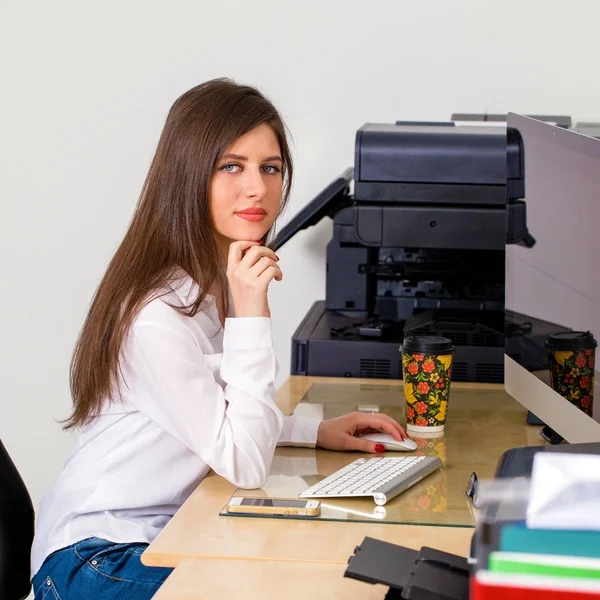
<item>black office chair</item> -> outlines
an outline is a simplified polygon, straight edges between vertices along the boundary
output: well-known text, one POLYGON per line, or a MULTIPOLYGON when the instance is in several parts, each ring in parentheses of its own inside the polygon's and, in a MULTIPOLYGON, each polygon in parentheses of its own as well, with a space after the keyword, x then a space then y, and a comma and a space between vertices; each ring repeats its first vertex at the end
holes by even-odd
POLYGON ((4 446, 0 440, 0 600, 24 600, 28 595, 31 589, 30 578, 30 554, 34 531, 34 512, 31 499, 24 483, 4 446))

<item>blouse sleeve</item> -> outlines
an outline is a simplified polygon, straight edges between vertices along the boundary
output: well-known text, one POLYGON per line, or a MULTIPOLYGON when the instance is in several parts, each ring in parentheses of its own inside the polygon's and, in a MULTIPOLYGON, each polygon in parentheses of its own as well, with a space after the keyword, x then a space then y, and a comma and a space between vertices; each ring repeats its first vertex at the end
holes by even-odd
POLYGON ((276 445, 282 433, 284 418, 276 403, 274 382, 276 369, 270 318, 227 318, 224 332, 221 376, 224 386, 217 382, 191 332, 181 323, 168 324, 146 320, 134 321, 127 344, 126 368, 136 374, 132 379, 139 388, 130 394, 131 401, 139 410, 188 447, 216 472, 238 487, 247 488, 261 487, 268 477, 276 445))

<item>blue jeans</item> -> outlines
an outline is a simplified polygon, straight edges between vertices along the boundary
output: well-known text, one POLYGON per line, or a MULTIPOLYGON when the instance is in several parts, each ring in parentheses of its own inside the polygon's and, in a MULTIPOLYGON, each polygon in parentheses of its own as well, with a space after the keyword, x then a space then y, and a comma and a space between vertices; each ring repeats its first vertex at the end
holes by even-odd
POLYGON ((147 567, 141 564, 140 556, 148 544, 140 543, 119 544, 96 538, 89 538, 53 553, 47 558, 32 581, 36 600, 87 600, 95 598, 110 600, 149 600, 173 570, 169 568, 155 567, 147 567))

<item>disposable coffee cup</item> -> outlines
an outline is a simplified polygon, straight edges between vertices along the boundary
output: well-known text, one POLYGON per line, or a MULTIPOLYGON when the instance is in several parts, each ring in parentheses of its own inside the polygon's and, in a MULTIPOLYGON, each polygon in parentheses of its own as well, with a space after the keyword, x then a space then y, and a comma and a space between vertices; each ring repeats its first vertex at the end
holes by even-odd
POLYGON ((548 365, 551 388, 589 416, 593 416, 594 375, 595 365, 595 350, 597 342, 591 332, 573 331, 556 333, 548 337, 545 346, 548 356, 548 365))
POLYGON ((406 400, 407 432, 415 435, 431 432, 443 432, 445 426, 450 389, 451 370, 454 348, 451 340, 445 337, 433 336, 410 336, 405 338, 401 350, 402 354, 404 385, 404 395, 406 400))

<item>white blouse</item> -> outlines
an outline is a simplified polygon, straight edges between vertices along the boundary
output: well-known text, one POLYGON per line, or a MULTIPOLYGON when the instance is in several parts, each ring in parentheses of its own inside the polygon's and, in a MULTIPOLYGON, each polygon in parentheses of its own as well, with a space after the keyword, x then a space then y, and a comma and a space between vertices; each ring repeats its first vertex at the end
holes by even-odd
POLYGON ((276 369, 270 318, 227 318, 222 329, 214 296, 208 296, 204 308, 191 318, 182 315, 169 305, 182 306, 191 302, 198 292, 197 285, 187 276, 167 290, 167 294, 148 303, 135 319, 122 352, 121 400, 105 401, 99 416, 83 429, 56 482, 42 499, 38 513, 31 563, 33 577, 49 554, 88 537, 98 537, 115 542, 151 542, 211 469, 238 487, 255 488, 264 484, 270 470, 276 444, 315 447, 319 420, 298 416, 284 417, 274 401, 276 369))

